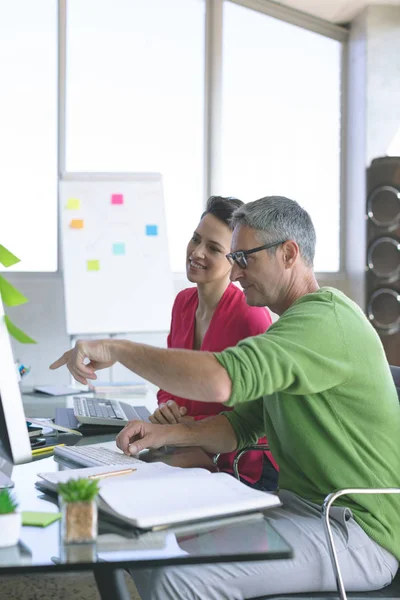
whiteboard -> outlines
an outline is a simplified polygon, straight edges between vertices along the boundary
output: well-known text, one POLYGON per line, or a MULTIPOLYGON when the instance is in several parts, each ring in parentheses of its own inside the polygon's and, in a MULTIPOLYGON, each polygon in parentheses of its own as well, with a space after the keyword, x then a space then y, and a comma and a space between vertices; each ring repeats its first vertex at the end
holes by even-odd
POLYGON ((69 174, 61 176, 59 192, 61 245, 66 313, 66 327, 69 334, 84 334, 169 331, 173 297, 173 282, 170 267, 161 175, 149 173, 141 174, 69 174))

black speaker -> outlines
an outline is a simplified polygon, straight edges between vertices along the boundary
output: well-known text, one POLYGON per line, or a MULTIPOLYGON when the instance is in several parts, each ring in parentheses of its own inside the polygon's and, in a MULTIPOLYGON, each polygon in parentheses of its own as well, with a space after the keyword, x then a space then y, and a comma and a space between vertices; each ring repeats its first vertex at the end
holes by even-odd
POLYGON ((400 365, 400 157, 381 157, 373 160, 367 171, 367 205, 366 209, 367 227, 366 286, 366 313, 372 324, 376 329, 382 341, 389 363, 393 365, 400 365))

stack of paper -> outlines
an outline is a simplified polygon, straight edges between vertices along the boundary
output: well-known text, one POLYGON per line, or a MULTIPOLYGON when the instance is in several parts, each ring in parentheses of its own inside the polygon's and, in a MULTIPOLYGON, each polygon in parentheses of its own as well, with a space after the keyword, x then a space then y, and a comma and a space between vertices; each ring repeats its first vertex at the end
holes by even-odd
POLYGON ((119 396, 124 395, 146 395, 148 391, 148 386, 144 381, 132 382, 117 382, 99 381, 89 382, 89 389, 98 395, 105 394, 108 396, 113 395, 119 396))

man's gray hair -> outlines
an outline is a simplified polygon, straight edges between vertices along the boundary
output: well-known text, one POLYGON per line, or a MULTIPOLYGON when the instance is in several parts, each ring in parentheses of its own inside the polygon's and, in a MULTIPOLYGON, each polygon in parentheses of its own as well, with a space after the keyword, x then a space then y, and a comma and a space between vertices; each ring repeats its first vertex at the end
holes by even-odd
MULTIPOLYGON (((238 225, 245 225, 258 231, 261 245, 278 241, 293 240, 298 244, 301 256, 306 265, 312 267, 315 253, 316 235, 312 221, 308 213, 297 202, 283 196, 269 196, 243 205, 234 211, 231 221, 232 228, 238 225)), ((268 250, 271 254, 275 254, 277 247, 268 250)))

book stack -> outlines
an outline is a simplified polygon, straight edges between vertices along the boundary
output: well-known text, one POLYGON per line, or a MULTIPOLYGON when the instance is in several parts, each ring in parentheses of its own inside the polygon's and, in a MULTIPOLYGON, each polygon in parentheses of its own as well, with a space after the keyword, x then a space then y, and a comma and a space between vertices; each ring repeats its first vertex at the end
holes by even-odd
POLYGON ((89 382, 89 390, 93 392, 97 395, 116 396, 146 395, 148 392, 148 387, 145 381, 143 381, 119 382, 99 381, 89 382))

